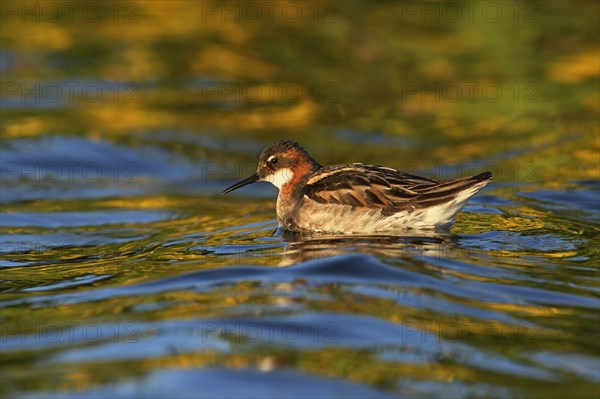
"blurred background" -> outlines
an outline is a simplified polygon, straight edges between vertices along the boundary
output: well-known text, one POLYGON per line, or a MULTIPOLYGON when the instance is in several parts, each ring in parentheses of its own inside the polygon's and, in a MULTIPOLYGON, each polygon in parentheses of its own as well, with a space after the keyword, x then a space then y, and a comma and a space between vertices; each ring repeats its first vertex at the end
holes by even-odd
MULTIPOLYGON (((499 180, 515 180, 515 165, 537 164, 536 179, 551 180, 597 177, 598 70, 597 3, 588 1, 458 3, 382 2, 170 2, 77 2, 69 7, 56 2, 6 2, 2 9, 2 139, 33 143, 44 138, 64 139, 73 154, 98 142, 127 149, 151 148, 182 163, 176 178, 220 179, 220 173, 201 170, 206 161, 233 168, 235 163, 253 164, 261 148, 284 137, 299 141, 323 163, 368 162, 429 165, 471 162, 498 164, 499 180)), ((156 175, 141 169, 140 174, 156 175)))
POLYGON ((504 396, 569 395, 597 397, 599 384, 598 347, 598 276, 600 59, 598 29, 599 3, 595 1, 246 1, 74 1, 3 1, 1 5, 1 141, 2 393, 17 395, 95 395, 150 396, 154 394, 239 396, 263 386, 260 397, 282 397, 274 381, 304 395, 504 396), (441 181, 491 170, 495 181, 460 214, 450 236, 422 241, 304 242, 274 235, 276 189, 260 183, 223 198, 219 193, 231 183, 254 172, 261 149, 280 139, 298 140, 321 164, 359 162, 381 164, 441 181), (399 340, 398 334, 420 330, 423 322, 491 323, 510 333, 491 340, 483 327, 454 339, 399 340), (300 326, 308 341, 253 341, 238 329, 256 318, 300 326), (265 267, 302 263, 256 280, 239 277, 244 264, 265 267), (330 261, 342 270, 340 280, 329 276, 330 261), (338 341, 332 346, 320 338, 335 330, 338 341), (223 320, 234 324, 235 337, 223 332, 223 320), (198 331, 207 332, 213 341, 198 341, 198 331), (134 334, 136 345, 122 338, 134 334), (211 270, 219 275, 190 274, 211 270))

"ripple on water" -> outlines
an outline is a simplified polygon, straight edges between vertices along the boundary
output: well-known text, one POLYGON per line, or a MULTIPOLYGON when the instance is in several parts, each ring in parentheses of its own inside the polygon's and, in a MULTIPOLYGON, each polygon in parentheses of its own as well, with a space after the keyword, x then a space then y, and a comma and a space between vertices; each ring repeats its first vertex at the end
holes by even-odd
POLYGON ((112 277, 111 275, 82 275, 69 280, 63 280, 58 283, 47 285, 25 288, 21 290, 24 292, 36 292, 57 290, 82 286, 91 284, 100 281, 108 279, 112 277))
MULTIPOLYGON (((273 232, 277 224, 261 202, 248 212, 238 202, 214 216, 203 210, 198 217, 174 217, 188 211, 189 201, 180 209, 169 206, 146 209, 80 209, 42 212, 26 211, 2 212, 2 265, 12 275, 3 283, 2 311, 13 318, 25 308, 53 319, 78 320, 84 311, 91 323, 76 326, 53 340, 36 340, 36 335, 12 335, 3 340, 3 354, 15 359, 27 354, 43 354, 36 362, 37 368, 94 369, 99 361, 119 368, 124 364, 162 364, 107 385, 98 382, 76 396, 139 396, 154 386, 156 391, 197 395, 201 373, 210 372, 222 378, 232 378, 232 364, 241 364, 249 380, 230 390, 250 389, 260 378, 253 374, 257 370, 276 380, 285 369, 295 374, 290 386, 297 395, 303 380, 313 384, 320 395, 332 386, 332 392, 360 392, 373 396, 387 394, 374 388, 373 378, 384 378, 386 389, 437 397, 451 389, 456 396, 510 396, 521 391, 491 382, 515 380, 523 384, 548 384, 572 375, 584 381, 596 382, 597 371, 579 348, 565 354, 552 346, 565 340, 564 327, 592 322, 597 308, 597 269, 590 264, 594 252, 580 252, 589 245, 584 237, 544 228, 542 221, 515 232, 499 223, 493 232, 487 219, 503 219, 507 209, 520 204, 492 195, 483 195, 469 204, 457 227, 458 232, 473 220, 481 234, 452 235, 449 231, 402 237, 315 237, 273 232), (73 259, 67 247, 78 253, 92 247, 93 256, 73 259), (191 385, 193 389, 172 390, 170 378, 191 385), (203 369, 173 369, 181 362, 203 369), (90 325, 103 336, 90 340, 90 325), (569 279, 554 278, 566 270, 573 274, 569 279), (569 362, 569 367, 548 366, 552 363, 569 362), (452 383, 441 384, 453 372, 452 383), (103 256, 105 247, 113 259, 103 256), (471 378, 486 380, 477 385, 471 378), (345 378, 350 369, 354 378, 345 378)), ((553 200, 571 204, 559 194, 553 200)), ((76 395, 68 389, 59 396, 76 395)), ((219 387, 217 394, 230 392, 226 389, 219 387)))
POLYGON ((315 398, 319 397, 368 398, 391 398, 398 397, 384 391, 339 379, 330 379, 287 370, 272 370, 268 358, 253 369, 240 369, 220 367, 191 370, 183 369, 166 369, 154 371, 136 380, 111 385, 107 387, 75 392, 62 392, 58 395, 49 394, 39 395, 26 393, 26 397, 55 398, 93 398, 120 397, 124 398, 157 397, 228 399, 240 397, 241 392, 245 395, 251 391, 252 397, 263 398, 315 398))
POLYGON ((119 197, 154 192, 158 182, 174 181, 195 175, 197 172, 192 164, 183 162, 181 157, 176 158, 158 147, 143 147, 134 149, 107 141, 73 137, 50 136, 41 138, 11 140, 8 145, 0 146, 0 156, 2 160, 2 169, 3 187, 0 198, 3 203, 40 199, 58 199, 119 197))
POLYGON ((583 243, 583 240, 576 240, 563 238, 553 234, 541 233, 534 235, 508 231, 490 231, 471 236, 461 236, 460 241, 462 245, 470 247, 479 248, 488 251, 507 251, 518 255, 522 252, 541 252, 546 253, 550 252, 569 251, 576 249, 583 243))
POLYGON ((536 200, 536 205, 555 212, 566 211, 570 213, 584 213, 586 218, 592 221, 596 222, 600 221, 600 181, 587 181, 581 183, 582 187, 579 187, 561 191, 553 190, 538 190, 531 192, 521 192, 517 194, 526 198, 536 200))
POLYGON ((67 227, 90 226, 98 226, 120 224, 137 224, 148 223, 168 219, 172 216, 172 213, 166 211, 152 210, 106 210, 102 211, 72 212, 32 212, 2 213, 0 216, 3 225, 7 227, 31 227, 54 228, 67 227))

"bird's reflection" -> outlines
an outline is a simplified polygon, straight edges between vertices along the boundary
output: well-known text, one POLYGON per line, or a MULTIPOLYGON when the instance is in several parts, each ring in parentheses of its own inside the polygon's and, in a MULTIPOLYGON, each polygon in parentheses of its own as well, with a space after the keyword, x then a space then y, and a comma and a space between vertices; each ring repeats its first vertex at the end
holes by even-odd
POLYGON ((381 258, 384 257, 398 259, 413 258, 417 255, 428 256, 445 256, 457 248, 457 237, 444 230, 413 230, 405 235, 390 236, 386 235, 328 235, 308 233, 299 233, 282 230, 277 233, 286 244, 282 265, 288 265, 308 261, 320 260, 344 254, 355 253, 363 253, 381 258))

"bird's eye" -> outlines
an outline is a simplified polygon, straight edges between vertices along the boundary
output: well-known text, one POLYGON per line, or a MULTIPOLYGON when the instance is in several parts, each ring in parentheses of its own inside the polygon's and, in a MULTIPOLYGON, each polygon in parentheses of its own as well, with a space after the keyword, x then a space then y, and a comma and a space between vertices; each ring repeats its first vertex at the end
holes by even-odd
POLYGON ((278 161, 278 158, 272 158, 270 161, 270 162, 272 165, 276 165, 278 161))

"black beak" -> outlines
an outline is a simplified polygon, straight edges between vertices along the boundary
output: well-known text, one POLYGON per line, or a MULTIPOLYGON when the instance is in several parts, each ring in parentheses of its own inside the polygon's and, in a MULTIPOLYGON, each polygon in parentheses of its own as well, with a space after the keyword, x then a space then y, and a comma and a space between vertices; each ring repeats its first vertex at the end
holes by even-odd
POLYGON ((247 185, 255 182, 259 180, 259 176, 256 173, 251 176, 237 183, 236 183, 223 191, 222 193, 225 194, 247 185))

